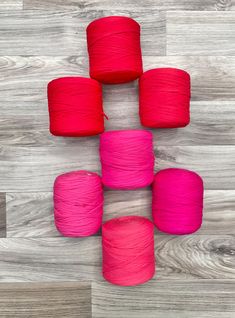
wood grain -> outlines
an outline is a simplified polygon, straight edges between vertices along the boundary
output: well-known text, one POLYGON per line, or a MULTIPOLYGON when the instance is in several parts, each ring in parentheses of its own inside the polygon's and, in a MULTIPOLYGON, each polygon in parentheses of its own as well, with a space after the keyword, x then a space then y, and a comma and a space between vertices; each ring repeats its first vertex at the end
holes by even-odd
POLYGON ((235 162, 233 159, 235 155, 235 146, 174 146, 170 147, 164 146, 160 146, 155 148, 155 158, 156 156, 155 165, 156 169, 159 170, 171 167, 176 167, 189 169, 195 171, 200 174, 203 179, 205 189, 215 189, 222 190, 235 188, 235 162))
MULTIPOLYGON (((100 172, 100 166, 98 148, 98 137, 88 139, 83 139, 72 146, 56 147, 10 147, 4 146, 0 148, 0 158, 1 162, 0 169, 0 192, 32 192, 40 191, 47 192, 52 190, 54 180, 57 175, 67 171, 85 169, 96 172, 100 172)), ((154 141, 155 155, 156 158, 155 165, 156 170, 172 167, 180 167, 193 170, 197 172, 203 177, 205 188, 223 190, 228 189, 235 189, 235 171, 234 166, 235 146, 157 146, 154 141)))
POLYGON ((69 283, 64 282, 62 283, 0 283, 0 301, 1 311, 0 316, 6 318, 21 318, 30 317, 34 318, 38 317, 43 318, 52 318, 56 317, 61 318, 67 317, 78 318, 91 318, 91 287, 89 283, 81 283, 77 282, 69 283))
MULTIPOLYGON (((75 11, 34 10, 10 11, 6 13, 0 11, 0 29, 2 30, 1 39, 0 55, 45 55, 49 56, 68 55, 78 55, 87 57, 86 36, 86 26, 95 18, 102 17, 106 15, 120 15, 120 11, 111 9, 104 11, 89 11, 83 12, 77 7, 75 11)), ((143 52, 147 55, 165 55, 165 12, 153 11, 149 8, 146 8, 145 13, 141 10, 132 13, 131 11, 122 11, 122 15, 130 16, 137 20, 142 25, 142 46, 143 52), (154 36, 158 41, 156 46, 152 40, 154 36)))
MULTIPOLYGON (((1 74, 0 87, 1 97, 4 102, 17 102, 20 107, 9 108, 9 114, 14 111, 18 114, 22 113, 20 108, 28 106, 29 111, 31 106, 38 110, 39 114, 46 109, 46 86, 48 82, 55 77, 68 76, 88 76, 88 62, 85 56, 75 56, 57 56, 53 57, 49 56, 6 56, 0 57, 0 68, 1 74), (42 103, 34 105, 33 103, 42 103)), ((190 73, 192 81, 192 100, 196 100, 205 101, 209 100, 213 101, 218 100, 234 102, 235 96, 235 57, 216 56, 212 57, 202 56, 203 57, 193 56, 144 56, 144 62, 145 70, 158 67, 175 67, 182 68, 190 73)), ((136 102, 138 98, 137 93, 137 83, 133 82, 126 85, 104 86, 104 100, 107 104, 122 99, 122 103, 132 102, 136 102), (124 96, 119 96, 121 91, 124 96)), ((4 104, 0 106, 6 111, 7 105, 4 104)), ((114 110, 114 106, 110 109, 114 110)))
POLYGON ((23 9, 23 0, 1 0, 0 3, 0 11, 6 11, 10 10, 23 9))
MULTIPOLYGON (((56 237, 61 236, 54 226, 53 209, 52 193, 38 192, 40 193, 7 193, 7 237, 56 237)), ((205 190, 203 223, 200 230, 193 235, 204 234, 217 235, 230 234, 234 234, 235 220, 235 190, 205 190)), ((139 215, 151 218, 151 202, 152 196, 150 187, 146 189, 133 191, 105 191, 105 200, 103 221, 105 221, 115 217, 127 215, 139 215)))
MULTIPOLYGON (((0 141, 1 145, 31 146, 36 147, 43 146, 47 147, 54 146, 72 146, 79 143, 77 138, 57 138, 50 135, 48 131, 48 117, 46 93, 46 86, 48 81, 55 77, 70 75, 86 75, 86 58, 70 57, 0 57, 0 69, 3 77, 0 81, 0 90, 2 103, 1 107, 0 130, 0 141)), ((235 144, 234 124, 235 118, 234 104, 235 94, 235 58, 211 57, 147 57, 147 68, 158 66, 177 66, 190 71, 192 82, 191 124, 183 129, 172 129, 154 130, 155 137, 158 145, 204 145, 235 144)), ((104 86, 104 108, 109 118, 105 123, 107 129, 141 128, 138 113, 138 91, 137 82, 131 84, 112 86, 104 86)), ((90 139, 87 139, 88 144, 90 139)))
POLYGON ((198 10, 202 11, 207 10, 234 10, 235 5, 234 0, 204 0, 206 1, 198 0, 170 0, 166 1, 160 0, 151 0, 145 1, 137 0, 122 0, 118 1, 102 0, 103 1, 97 0, 90 1, 82 0, 65 0, 67 1, 59 0, 24 0, 24 9, 42 9, 46 10, 49 8, 55 10, 75 10, 79 7, 80 10, 106 10, 111 8, 111 7, 121 11, 125 9, 133 11, 137 10, 140 8, 146 9, 151 7, 153 11, 156 10, 198 10))
POLYGON ((235 282, 227 280, 217 280, 179 281, 165 280, 163 281, 153 281, 141 286, 126 288, 111 285, 106 283, 96 282, 92 283, 92 310, 94 318, 101 318, 105 317, 122 318, 130 317, 135 318, 163 318, 167 317, 172 318, 212 318, 216 317, 227 318, 233 318, 235 310, 235 282))
POLYGON ((22 239, 4 238, 0 239, 0 252, 1 256, 0 263, 0 281, 5 282, 54 282, 58 281, 62 282, 67 281, 90 281, 101 276, 100 274, 101 254, 100 239, 91 237, 93 238, 78 239, 58 238, 22 239))
MULTIPOLYGON (((90 237, 82 239, 52 238, 0 238, 0 280, 3 282, 26 282, 33 281, 37 282, 48 281, 103 281, 101 273, 101 242, 100 237, 90 237)), ((180 279, 195 279, 196 282, 198 278, 208 279, 235 279, 235 255, 234 251, 235 241, 234 235, 195 235, 181 236, 161 235, 157 234, 155 238, 155 246, 156 266, 157 272, 154 280, 169 279, 175 280, 180 279)))
POLYGON ((6 237, 6 194, 4 193, 0 193, 0 237, 6 237))
POLYGON ((230 56, 235 55, 235 43, 234 39, 235 29, 235 13, 231 11, 222 12, 203 12, 199 11, 189 12, 182 11, 175 12, 167 12, 167 55, 219 55, 230 56))
MULTIPOLYGON (((174 129, 156 129, 152 130, 157 145, 169 146, 174 145, 235 145, 235 103, 231 101, 228 102, 224 101, 191 101, 191 124, 184 128, 174 129)), ((61 146, 59 147, 78 145, 81 139, 75 138, 60 138, 52 136, 49 132, 48 127, 48 115, 46 101, 44 102, 30 102, 23 105, 19 105, 19 111, 14 112, 15 107, 13 102, 5 102, 5 107, 1 113, 0 124, 0 137, 1 145, 16 146, 48 147, 61 146), (36 111, 36 107, 41 110, 36 111)), ((128 91, 128 88, 118 88, 113 94, 114 102, 109 101, 110 96, 104 99, 105 111, 109 117, 109 121, 105 120, 105 124, 106 130, 121 129, 143 129, 140 123, 138 112, 138 102, 134 94, 135 88, 131 87, 128 91), (121 95, 126 92, 130 94, 121 101, 121 95), (116 99, 114 98, 118 93, 120 97, 116 99)), ((88 146, 90 139, 87 139, 88 146)), ((92 139, 91 146, 94 143, 92 139)))

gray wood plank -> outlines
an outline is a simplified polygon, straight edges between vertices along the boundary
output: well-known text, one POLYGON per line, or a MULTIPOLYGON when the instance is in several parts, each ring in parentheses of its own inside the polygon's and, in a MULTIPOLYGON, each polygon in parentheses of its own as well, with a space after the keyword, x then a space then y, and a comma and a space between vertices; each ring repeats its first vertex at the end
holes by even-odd
POLYGON ((0 239, 0 252, 1 256, 0 263, 0 282, 56 282, 73 281, 86 282, 100 277, 101 251, 100 242, 99 238, 92 237, 81 239, 55 238, 26 239, 22 238, 15 239, 11 238, 4 238, 0 239))
POLYGON ((76 10, 78 7, 82 10, 107 10, 111 7, 121 11, 124 9, 134 11, 139 8, 146 8, 150 7, 154 10, 201 10, 199 11, 208 10, 234 10, 235 5, 234 0, 207 0, 203 1, 199 0, 170 0, 166 1, 162 0, 150 0, 146 1, 136 0, 122 0, 118 1, 102 0, 83 1, 79 0, 69 0, 65 1, 61 0, 24 0, 24 9, 42 9, 47 10, 48 8, 56 10, 76 10))
MULTIPOLYGON (((98 149, 99 141, 97 136, 88 140, 82 139, 72 146, 56 147, 22 147, 4 146, 0 148, 0 158, 1 162, 0 171, 0 192, 33 192, 40 191, 45 192, 52 191, 53 182, 57 175, 67 171, 84 169, 99 172, 100 168, 98 149)), ((155 165, 156 170, 172 167, 180 167, 193 170, 197 172, 203 177, 204 183, 206 189, 217 189, 221 190, 230 189, 235 189, 235 163, 234 159, 235 155, 235 146, 159 146, 154 142, 156 160, 155 165)))
POLYGON ((0 3, 0 11, 6 10, 8 11, 10 10, 23 9, 23 0, 1 0, 0 3))
MULTIPOLYGON (((174 129, 152 129, 157 145, 235 145, 235 102, 229 101, 213 101, 191 101, 191 124, 184 128, 174 129)), ((47 100, 43 102, 20 103, 16 106, 13 102, 4 102, 4 106, 1 107, 0 130, 0 137, 1 145, 42 147, 65 146, 70 146, 78 144, 80 139, 76 138, 60 138, 52 136, 49 132, 48 125, 48 121, 47 100)), ((106 130, 121 129, 145 129, 140 123, 138 112, 138 103, 137 96, 134 96, 135 89, 133 86, 129 89, 126 87, 113 90, 113 101, 105 94, 104 101, 105 112, 109 115, 109 120, 105 120, 105 124, 106 130), (124 97, 121 101, 121 97, 127 92, 127 97, 124 97), (114 99, 118 94, 119 98, 114 99)), ((89 137, 87 141, 89 145, 89 137)))
POLYGON ((137 20, 141 25, 142 29, 142 48, 145 55, 165 55, 165 12, 153 11, 148 6, 144 12, 140 8, 137 12, 115 10, 110 7, 107 11, 99 10, 87 11, 83 12, 78 8, 73 11, 37 10, 10 11, 6 13, 0 11, 0 28, 2 32, 0 38, 1 43, 0 50, 0 55, 45 55, 49 56, 66 55, 78 55, 87 57, 86 34, 86 27, 93 19, 109 15, 123 15, 130 16, 137 20), (153 35, 158 41, 157 45, 153 45, 153 35))
POLYGON ((191 52, 191 56, 175 56, 157 57, 145 58, 145 70, 146 70, 158 67, 173 67, 185 69, 191 74, 192 94, 191 99, 204 101, 207 100, 230 100, 234 101, 235 97, 234 90, 235 92, 235 58, 232 56, 193 56, 194 52, 191 52))
MULTIPOLYGON (((41 193, 7 193, 7 237, 56 237, 61 236, 54 226, 52 193, 39 192, 41 193)), ((235 190, 205 190, 203 223, 201 228, 195 235, 207 234, 214 235, 233 234, 235 226, 235 190)), ((142 190, 130 191, 105 191, 105 200, 103 221, 116 217, 127 215, 139 215, 151 218, 151 205, 152 195, 150 187, 142 190)))
POLYGON ((214 280, 180 281, 165 280, 163 281, 152 281, 144 285, 129 288, 125 288, 111 285, 106 283, 96 282, 92 283, 92 312, 94 318, 112 317, 113 318, 124 318, 128 317, 139 318, 145 317, 146 318, 198 318, 212 318, 216 317, 227 318, 234 318, 235 314, 235 283, 228 280, 222 280, 212 281, 214 280))
MULTIPOLYGON (((35 102, 46 102, 46 86, 48 82, 55 77, 68 76, 88 76, 88 61, 86 57, 77 55, 75 56, 36 56, 6 56, 0 57, 0 65, 1 77, 0 82, 1 100, 5 102, 15 101, 20 105, 12 110, 8 107, 9 113, 14 111, 20 115, 20 108, 27 104, 29 109, 35 102)), ((192 81, 192 100, 198 100, 202 101, 213 100, 234 101, 235 97, 235 57, 217 56, 164 56, 148 56, 144 55, 144 62, 145 70, 158 67, 175 67, 182 68, 190 73, 192 81)), ((124 93, 122 102, 137 102, 137 83, 133 82, 129 84, 110 86, 104 86, 104 98, 107 103, 120 101, 120 90, 124 93)), ((36 109, 41 111, 42 104, 38 104, 36 109)), ((4 107, 4 103, 0 106, 6 109, 8 105, 4 107)))
MULTIPOLYGON (((0 281, 5 282, 26 282, 33 281, 37 282, 48 281, 103 281, 101 273, 101 242, 100 237, 90 237, 81 239, 55 238, 42 238, 38 239, 20 238, 0 238, 0 281)), ((235 239, 234 235, 192 235, 184 236, 156 235, 155 239, 156 275, 154 280, 169 279, 175 280, 180 279, 195 279, 196 282, 198 278, 208 279, 235 279, 234 254, 235 239)))
POLYGON ((0 193, 0 237, 6 237, 6 194, 4 193, 0 193))
MULTIPOLYGON (((0 81, 1 107, 0 130, 0 141, 1 145, 35 146, 72 145, 77 143, 78 139, 66 138, 55 138, 48 133, 48 117, 46 93, 46 86, 48 81, 55 77, 70 75, 87 75, 86 64, 86 59, 79 57, 17 57, 0 57, 0 68, 2 77, 0 81)), ((191 125, 182 129, 153 130, 159 145, 170 145, 235 144, 234 135, 234 121, 235 113, 234 109, 235 89, 235 58, 211 57, 146 57, 146 68, 165 66, 175 66, 184 68, 191 73, 192 81, 191 125)), ((126 85, 104 86, 104 109, 110 119, 105 122, 107 129, 141 128, 138 113, 138 96, 137 81, 126 85)))
MULTIPOLYGON (((2 101, 12 101, 20 103, 21 108, 27 102, 34 102, 45 101, 46 85, 50 80, 56 77, 67 76, 88 76, 88 62, 86 57, 75 55, 77 56, 57 56, 53 57, 49 56, 4 56, 0 57, 0 69, 1 73, 0 88, 2 101)), ((204 56, 200 57, 194 56, 144 56, 144 60, 145 70, 158 67, 175 67, 182 68, 190 73, 192 81, 192 100, 199 100, 203 101, 210 100, 221 100, 226 101, 230 100, 234 101, 235 97, 234 89, 235 87, 235 57, 211 56, 210 57, 204 56)), ((121 90, 126 95, 122 98, 123 102, 131 101, 135 102, 137 99, 137 83, 133 82, 126 85, 104 86, 105 101, 109 102, 112 99, 112 101, 121 100, 117 92, 121 90), (114 93, 114 98, 111 97, 114 93)), ((20 114, 20 110, 15 107, 16 112, 20 114)))
POLYGON ((221 12, 205 12, 197 11, 187 12, 183 11, 177 12, 167 12, 167 55, 226 55, 228 56, 235 55, 235 13, 231 11, 221 12))
POLYGON ((0 303, 1 311, 0 316, 7 318, 23 318, 30 317, 34 318, 38 317, 43 318, 52 318, 56 317, 61 318, 67 317, 78 318, 91 318, 91 285, 88 283, 82 283, 76 282, 70 283, 65 282, 61 283, 0 283, 0 303))
POLYGON ((155 146, 155 166, 157 170, 173 167, 185 168, 188 169, 193 170, 200 174, 203 179, 205 189, 216 189, 220 190, 227 189, 235 189, 235 147, 233 146, 174 146, 170 147, 164 146, 155 146))
POLYGON ((95 172, 98 171, 100 166, 98 148, 98 137, 93 137, 88 140, 86 139, 79 140, 76 145, 65 147, 53 147, 49 148, 45 147, 0 147, 0 158, 1 162, 0 171, 0 189, 3 188, 8 189, 8 192, 21 191, 51 191, 52 189, 55 177, 59 174, 73 170, 90 170, 95 172))

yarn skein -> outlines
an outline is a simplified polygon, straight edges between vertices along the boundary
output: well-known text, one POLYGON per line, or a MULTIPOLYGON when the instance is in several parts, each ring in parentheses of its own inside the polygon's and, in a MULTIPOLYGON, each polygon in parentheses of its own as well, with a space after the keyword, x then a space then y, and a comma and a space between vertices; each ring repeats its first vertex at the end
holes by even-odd
POLYGON ((144 126, 152 128, 170 128, 183 127, 189 124, 190 120, 190 75, 186 72, 180 69, 172 68, 158 68, 147 71, 143 73, 139 80, 139 112, 141 123, 144 126))
POLYGON ((144 217, 136 216, 125 216, 123 217, 113 219, 103 224, 102 229, 103 268, 103 277, 111 283, 123 286, 132 286, 145 283, 153 277, 155 272, 154 241, 154 224, 144 217))
POLYGON ((100 135, 100 158, 102 169, 102 181, 105 186, 115 189, 134 189, 144 187, 149 185, 152 183, 154 176, 154 163, 153 140, 152 133, 144 130, 121 130, 117 131, 109 131, 100 135))
POLYGON ((94 21, 89 24, 86 30, 87 34, 87 45, 89 57, 90 73, 90 77, 95 79, 103 83, 110 84, 125 83, 136 79, 143 73, 142 60, 140 41, 140 25, 134 20, 128 17, 122 16, 110 16, 94 20, 94 21))
POLYGON ((100 83, 90 78, 78 77, 62 77, 64 78, 53 79, 48 85, 48 104, 50 119, 50 131, 53 135, 60 136, 91 136, 104 132, 104 116, 102 102, 102 88, 100 83))
POLYGON ((153 220, 156 226, 160 231, 172 234, 189 234, 197 231, 200 227, 202 222, 203 200, 203 183, 202 179, 199 175, 192 171, 184 169, 170 168, 158 172, 155 176, 153 184, 152 209, 153 220))
POLYGON ((55 224, 59 232, 65 236, 72 237, 82 237, 95 234, 101 227, 103 211, 103 190, 100 176, 95 173, 83 170, 79 171, 73 171, 58 176, 55 181, 54 186, 54 214, 55 224))

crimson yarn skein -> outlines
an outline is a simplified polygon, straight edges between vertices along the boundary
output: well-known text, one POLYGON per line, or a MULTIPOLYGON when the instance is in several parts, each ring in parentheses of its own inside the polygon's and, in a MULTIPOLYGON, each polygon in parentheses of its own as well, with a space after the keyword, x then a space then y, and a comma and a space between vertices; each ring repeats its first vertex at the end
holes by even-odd
POLYGON ((102 169, 102 181, 105 186, 116 189, 134 189, 144 187, 149 185, 152 183, 154 176, 154 163, 153 140, 152 133, 144 130, 120 130, 116 131, 109 131, 100 135, 100 158, 102 169))
POLYGON ((153 277, 155 272, 154 240, 154 228, 153 223, 146 218, 138 216, 125 216, 118 218, 112 219, 103 224, 102 229, 103 270, 103 277, 111 283, 123 286, 132 286, 145 283, 153 277))
POLYGON ((102 133, 104 130, 104 116, 102 102, 102 88, 100 83, 90 78, 78 77, 64 77, 52 80, 48 85, 48 104, 50 119, 50 131, 53 135, 60 136, 68 136, 72 137, 81 136, 90 136, 102 133))
POLYGON ((141 123, 144 126, 152 128, 170 128, 183 127, 189 124, 190 120, 190 75, 184 70, 173 68, 157 68, 144 72, 139 80, 139 112, 141 123))
POLYGON ((95 234, 99 229, 101 227, 103 211, 103 192, 101 179, 99 175, 95 173, 83 170, 78 171, 73 171, 58 176, 55 181, 54 186, 54 212, 55 224, 59 232, 65 236, 72 237, 82 237, 95 234))
POLYGON ((155 176, 153 184, 152 207, 152 212, 154 223, 160 231, 172 234, 189 234, 197 231, 200 227, 202 222, 203 202, 203 180, 199 175, 192 171, 184 169, 172 168, 159 171, 155 176))
POLYGON ((140 43, 140 25, 134 20, 128 17, 122 16, 110 16, 94 20, 88 26, 86 30, 87 32, 87 45, 89 57, 90 73, 90 77, 107 84, 112 84, 123 83, 135 80, 143 73, 141 48, 140 43))

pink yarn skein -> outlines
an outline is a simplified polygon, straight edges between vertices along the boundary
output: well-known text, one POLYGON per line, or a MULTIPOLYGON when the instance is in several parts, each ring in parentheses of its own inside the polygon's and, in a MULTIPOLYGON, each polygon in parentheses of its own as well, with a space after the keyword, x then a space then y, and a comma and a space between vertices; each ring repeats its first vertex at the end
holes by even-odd
POLYGON ((79 171, 75 171, 59 175, 56 179, 54 185, 54 212, 55 224, 59 232, 65 236, 72 237, 82 237, 94 234, 98 231, 102 224, 103 206, 103 192, 101 179, 99 175, 95 173, 83 170, 79 171))
POLYGON ((103 224, 102 229, 103 266, 103 275, 106 280, 113 284, 124 286, 132 286, 144 283, 152 278, 155 272, 154 240, 154 224, 146 218, 137 216, 125 216, 123 217, 113 219, 103 224))
POLYGON ((152 183, 154 176, 154 163, 153 140, 152 133, 144 130, 121 130, 117 131, 112 131, 104 132, 100 137, 100 159, 102 167, 102 181, 105 186, 116 189, 134 189, 144 187, 149 185, 152 183))
POLYGON ((202 222, 203 200, 203 180, 199 175, 192 171, 184 169, 170 168, 158 172, 155 176, 153 184, 152 213, 155 224, 160 231, 172 234, 189 234, 197 231, 200 227, 202 222))

